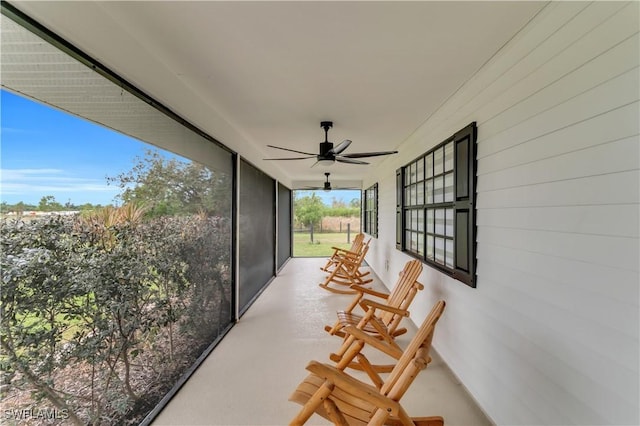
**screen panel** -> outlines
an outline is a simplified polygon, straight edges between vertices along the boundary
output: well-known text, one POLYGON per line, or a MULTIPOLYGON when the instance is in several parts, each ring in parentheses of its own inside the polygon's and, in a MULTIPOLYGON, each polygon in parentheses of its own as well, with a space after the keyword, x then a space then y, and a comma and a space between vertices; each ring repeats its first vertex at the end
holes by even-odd
POLYGON ((275 181, 254 166, 241 159, 239 174, 239 189, 240 193, 239 212, 239 275, 238 279, 239 291, 239 313, 243 314, 253 301, 274 275, 275 267, 275 181))
POLYGON ((279 270, 291 256, 292 250, 292 191, 278 182, 278 226, 277 269, 279 270))
MULTIPOLYGON (((1 20, 2 124, 24 131, 3 133, 3 167, 18 160, 27 170, 39 170, 47 185, 20 185, 13 205, 29 205, 43 199, 40 207, 57 214, 39 215, 23 225, 21 221, 0 223, 0 234, 11 233, 23 243, 0 249, 1 265, 10 260, 21 266, 11 281, 13 291, 3 291, 2 307, 8 320, 2 334, 11 336, 9 350, 17 356, 5 363, 6 371, 29 370, 28 381, 46 384, 47 394, 24 393, 24 377, 16 375, 3 382, 3 399, 21 402, 10 408, 43 407, 46 415, 53 402, 64 400, 63 423, 84 424, 149 424, 234 323, 233 220, 235 154, 84 54, 3 3, 1 20), (49 274, 42 274, 42 266, 23 257, 33 253, 47 253, 49 274), (57 173, 74 169, 74 178, 57 179, 57 173), (30 330, 69 330, 51 335, 30 330), (29 146, 28 157, 14 148, 29 146), (49 285, 50 276, 66 286, 49 285), (29 319, 30 327, 23 327, 20 317, 29 319), (55 122, 57 130, 43 126, 55 122)), ((6 206, 10 201, 2 194, 6 206)))

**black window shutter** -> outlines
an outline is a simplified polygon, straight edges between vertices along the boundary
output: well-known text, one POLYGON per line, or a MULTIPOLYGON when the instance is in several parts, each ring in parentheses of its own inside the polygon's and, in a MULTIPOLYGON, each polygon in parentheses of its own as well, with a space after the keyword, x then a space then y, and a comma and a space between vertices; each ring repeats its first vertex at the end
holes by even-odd
POLYGON ((374 196, 374 203, 372 215, 374 216, 372 219, 372 225, 373 231, 372 235, 376 238, 378 237, 378 218, 379 214, 378 207, 378 194, 379 196, 378 187, 378 183, 377 183, 373 186, 374 196))
POLYGON ((404 216, 402 212, 404 188, 403 187, 403 168, 396 169, 396 199, 397 197, 396 206, 396 248, 403 251, 403 239, 404 231, 403 218, 404 216))
POLYGON ((362 231, 366 233, 369 232, 367 223, 367 219, 366 198, 366 190, 361 192, 361 227, 362 231))
POLYGON ((476 177, 477 129, 475 121, 454 135, 455 149, 455 182, 456 194, 454 207, 455 211, 455 263, 454 274, 456 278, 472 287, 476 286, 475 274, 476 260, 475 256, 476 232, 475 219, 476 177))

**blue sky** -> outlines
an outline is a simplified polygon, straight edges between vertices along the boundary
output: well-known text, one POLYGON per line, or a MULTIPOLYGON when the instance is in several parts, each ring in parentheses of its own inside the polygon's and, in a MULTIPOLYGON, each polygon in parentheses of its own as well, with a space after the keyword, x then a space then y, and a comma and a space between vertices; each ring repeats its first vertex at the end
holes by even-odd
POLYGON ((10 204, 20 201, 37 205, 43 196, 52 195, 63 205, 70 200, 72 204, 111 204, 119 191, 115 185, 107 185, 106 176, 114 176, 132 168, 134 156, 141 156, 149 145, 96 124, 6 91, 0 90, 1 115, 0 176, 0 199, 10 204))
POLYGON ((314 192, 318 197, 322 199, 323 203, 328 206, 331 206, 334 199, 341 201, 347 204, 347 206, 352 199, 357 199, 360 201, 361 196, 361 192, 358 190, 333 190, 326 192, 322 190, 315 191, 313 190, 297 190, 298 197, 302 197, 309 196, 314 192))
MULTIPOLYGON (((22 201, 27 204, 37 205, 42 197, 52 195, 61 205, 69 202, 79 206, 86 203, 107 205, 116 203, 115 196, 120 192, 116 185, 108 185, 106 177, 114 177, 133 168, 135 156, 143 156, 145 150, 152 146, 104 127, 4 90, 0 90, 0 118, 1 122, 0 145, 0 200, 12 204, 22 201)), ((314 191, 329 206, 335 197, 347 203, 354 198, 360 198, 360 191, 341 191, 335 190, 330 192, 314 191)), ((167 152, 166 156, 174 156, 167 152)))

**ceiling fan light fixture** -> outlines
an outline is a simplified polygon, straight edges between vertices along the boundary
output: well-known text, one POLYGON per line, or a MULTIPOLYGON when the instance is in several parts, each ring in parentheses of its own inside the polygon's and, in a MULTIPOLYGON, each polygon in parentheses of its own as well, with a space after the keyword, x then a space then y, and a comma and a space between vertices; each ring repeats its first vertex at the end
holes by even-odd
POLYGON ((317 163, 318 165, 327 167, 333 165, 335 161, 333 160, 328 159, 324 159, 322 160, 318 160, 317 163))

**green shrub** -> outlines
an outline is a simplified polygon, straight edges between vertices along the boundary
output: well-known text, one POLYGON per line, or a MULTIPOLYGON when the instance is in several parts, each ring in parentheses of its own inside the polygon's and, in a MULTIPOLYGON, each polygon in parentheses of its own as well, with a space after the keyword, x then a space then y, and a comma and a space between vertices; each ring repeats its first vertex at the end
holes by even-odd
POLYGON ((27 222, 6 219, 0 222, 2 285, 0 311, 1 364, 5 367, 8 392, 31 389, 33 402, 45 400, 68 415, 68 421, 77 424, 97 424, 141 420, 200 354, 230 321, 231 304, 229 266, 230 228, 228 220, 198 215, 142 219, 142 211, 130 208, 81 217, 52 216, 27 222))

